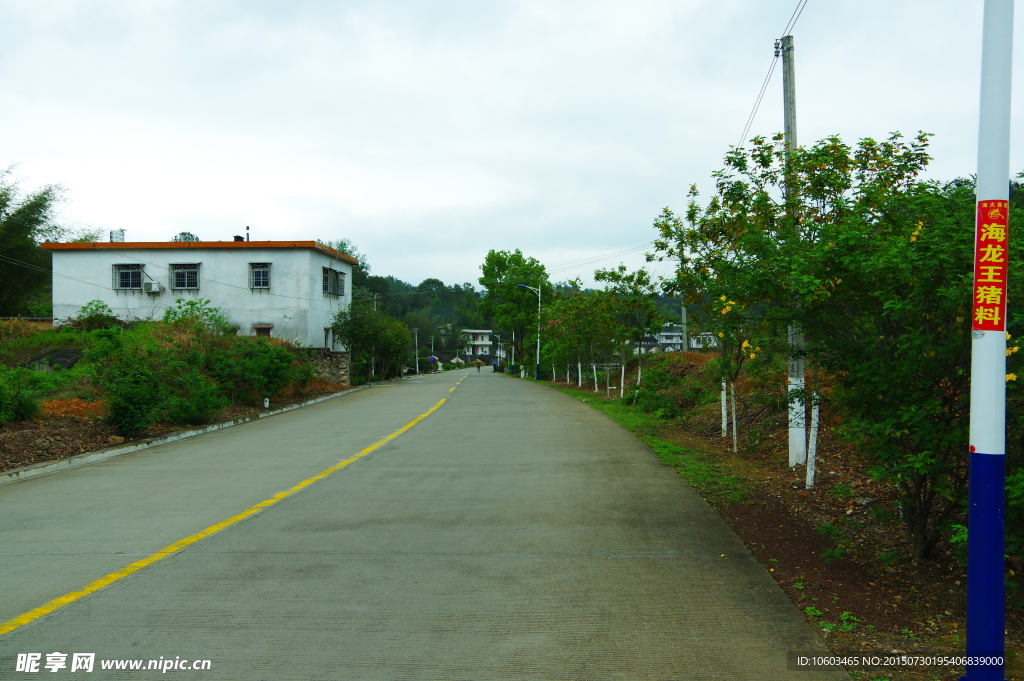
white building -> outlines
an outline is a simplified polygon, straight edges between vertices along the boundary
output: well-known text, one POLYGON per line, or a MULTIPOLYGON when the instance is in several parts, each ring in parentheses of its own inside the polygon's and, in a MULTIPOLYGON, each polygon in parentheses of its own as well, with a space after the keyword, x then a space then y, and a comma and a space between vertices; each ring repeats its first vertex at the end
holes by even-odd
POLYGON ((468 336, 469 340, 467 348, 467 353, 473 357, 482 356, 491 356, 495 354, 493 350, 491 338, 492 330, 474 329, 463 329, 462 332, 468 336))
MULTIPOLYGON (((667 323, 662 325, 660 331, 655 335, 646 337, 636 346, 640 351, 649 353, 654 352, 675 352, 682 351, 685 342, 682 325, 667 323)), ((689 334, 689 350, 717 347, 717 338, 709 332, 694 333, 689 334)))
POLYGON ((46 243, 41 245, 53 254, 53 305, 55 321, 76 315, 83 305, 95 299, 104 302, 122 319, 159 319, 180 298, 208 298, 243 335, 267 335, 289 339, 310 347, 336 348, 328 327, 337 311, 350 305, 351 267, 357 260, 315 241, 236 241, 46 243))

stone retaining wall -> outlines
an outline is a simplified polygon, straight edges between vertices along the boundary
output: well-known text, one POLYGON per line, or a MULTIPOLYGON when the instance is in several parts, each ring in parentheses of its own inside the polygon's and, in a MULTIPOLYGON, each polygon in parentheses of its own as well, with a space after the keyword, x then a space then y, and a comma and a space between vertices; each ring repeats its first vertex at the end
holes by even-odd
POLYGON ((349 353, 332 351, 325 348, 306 348, 308 360, 315 370, 315 377, 329 382, 346 385, 350 383, 349 364, 349 353))

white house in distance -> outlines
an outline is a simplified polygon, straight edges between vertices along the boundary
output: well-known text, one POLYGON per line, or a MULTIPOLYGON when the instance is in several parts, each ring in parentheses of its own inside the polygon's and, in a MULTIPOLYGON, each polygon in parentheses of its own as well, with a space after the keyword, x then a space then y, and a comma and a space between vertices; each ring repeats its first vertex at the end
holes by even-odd
POLYGON ((473 357, 483 356, 488 357, 494 354, 492 351, 491 330, 475 329, 464 329, 461 331, 469 336, 469 340, 467 348, 467 353, 473 357))
POLYGON ((99 300, 107 304, 119 318, 159 319, 180 298, 208 298, 243 335, 266 335, 294 340, 306 346, 334 349, 334 341, 328 327, 337 311, 347 307, 351 302, 350 281, 354 258, 314 241, 246 241, 237 236, 234 241, 44 243, 42 247, 52 252, 54 320, 75 316, 88 301, 99 300))

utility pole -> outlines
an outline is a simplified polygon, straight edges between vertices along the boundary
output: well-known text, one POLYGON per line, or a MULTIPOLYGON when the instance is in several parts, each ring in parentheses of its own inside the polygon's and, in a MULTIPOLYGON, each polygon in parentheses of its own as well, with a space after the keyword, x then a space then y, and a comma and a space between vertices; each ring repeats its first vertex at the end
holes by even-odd
MULTIPOLYGON (((688 352, 690 349, 688 326, 687 308, 685 300, 685 294, 680 291, 681 307, 681 313, 682 333, 681 337, 682 343, 681 352, 688 352)), ((682 270, 683 262, 683 256, 681 253, 680 258, 680 270, 682 270)))
POLYGON ((687 352, 690 350, 688 329, 687 310, 685 299, 682 300, 681 311, 682 333, 681 337, 682 343, 682 351, 687 352))
MULTIPOLYGON (((803 391, 805 387, 805 373, 803 356, 804 340, 802 329, 798 326, 790 324, 787 331, 790 357, 788 365, 789 417, 789 465, 792 467, 806 462, 806 449, 805 406, 803 398, 792 395, 803 391)), ((785 149, 787 156, 798 148, 797 137, 795 91, 795 73, 793 35, 788 35, 776 42, 776 55, 781 50, 783 65, 784 117, 785 149)))
POLYGON ((420 373, 419 367, 418 356, 418 327, 413 327, 415 340, 414 343, 414 356, 415 360, 416 374, 420 373))
POLYGON ((984 0, 976 201, 977 199, 974 274, 972 294, 972 349, 969 454, 966 655, 968 660, 998 659, 999 664, 967 664, 964 681, 1003 681, 1005 668, 1002 662, 1005 653, 1004 530, 1006 378, 1006 294, 1009 256, 1008 205, 1012 46, 1014 0, 984 0))

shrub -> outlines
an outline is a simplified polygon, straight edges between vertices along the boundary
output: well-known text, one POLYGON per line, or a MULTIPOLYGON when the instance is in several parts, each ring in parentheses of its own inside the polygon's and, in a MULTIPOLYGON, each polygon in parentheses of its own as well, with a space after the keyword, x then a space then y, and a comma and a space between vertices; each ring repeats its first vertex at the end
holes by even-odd
POLYGON ((208 331, 219 332, 229 325, 228 319, 224 316, 220 309, 212 306, 210 299, 193 299, 177 298, 174 306, 166 310, 163 318, 163 322, 189 326, 198 326, 208 331))
POLYGON ((131 435, 141 432, 153 422, 154 413, 163 398, 158 372, 154 370, 154 359, 150 353, 135 351, 126 351, 117 360, 103 371, 101 378, 108 395, 109 415, 106 419, 114 425, 122 435, 131 435))
POLYGON ((285 386, 296 377, 297 367, 295 358, 287 348, 272 345, 264 340, 250 337, 239 337, 227 348, 214 349, 208 356, 206 365, 210 373, 218 382, 225 393, 231 396, 233 403, 238 396, 245 400, 269 397, 285 386))
POLYGON ((39 404, 33 395, 15 380, 12 380, 11 373, 3 371, 0 375, 0 423, 28 420, 36 417, 39 413, 39 404))
POLYGON ((226 406, 227 402, 220 388, 214 380, 203 372, 203 357, 199 352, 193 352, 176 359, 169 357, 162 367, 166 395, 159 411, 162 419, 174 424, 200 424, 209 423, 226 406))
POLYGON ((92 300, 82 306, 76 315, 65 321, 67 325, 79 330, 88 331, 118 327, 125 323, 115 316, 111 308, 100 300, 92 300))

